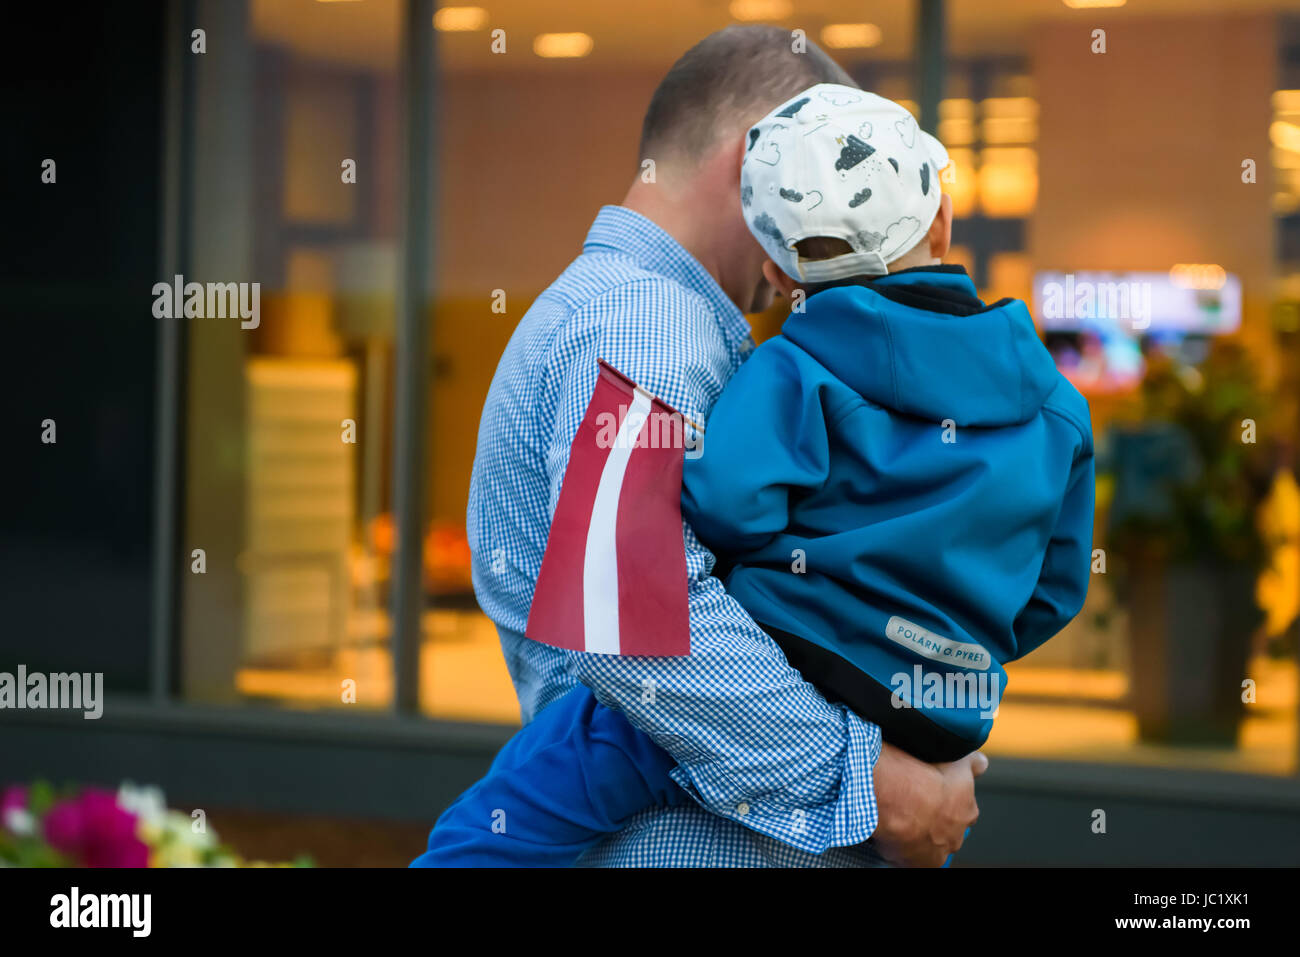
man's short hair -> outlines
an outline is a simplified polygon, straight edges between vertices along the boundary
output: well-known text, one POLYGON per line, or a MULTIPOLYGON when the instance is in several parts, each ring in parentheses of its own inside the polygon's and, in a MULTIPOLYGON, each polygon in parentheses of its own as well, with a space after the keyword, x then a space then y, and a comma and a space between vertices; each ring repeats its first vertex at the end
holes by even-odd
POLYGON ((803 90, 820 83, 834 83, 858 88, 858 84, 817 45, 804 39, 805 52, 794 53, 792 32, 775 26, 734 25, 708 35, 679 58, 656 89, 644 118, 639 159, 670 153, 698 161, 724 136, 747 128, 771 110, 803 90))

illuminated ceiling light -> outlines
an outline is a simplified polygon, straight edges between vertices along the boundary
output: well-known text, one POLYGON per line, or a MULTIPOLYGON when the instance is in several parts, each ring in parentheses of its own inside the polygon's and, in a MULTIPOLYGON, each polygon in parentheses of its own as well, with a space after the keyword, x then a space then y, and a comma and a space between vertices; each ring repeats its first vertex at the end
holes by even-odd
POLYGON ((1078 9, 1115 8, 1124 6, 1127 0, 1062 0, 1067 7, 1078 9))
POLYGON ((541 34, 534 38, 533 49, 536 55, 547 58, 578 58, 588 56, 594 45, 593 37, 580 31, 570 33, 551 33, 541 34))
POLYGON ((781 20, 790 17, 793 12, 793 5, 792 0, 732 0, 729 6, 729 11, 732 18, 741 21, 752 21, 781 20))
POLYGON ((439 8, 434 15, 434 25, 436 29, 446 32, 468 32, 481 30, 486 27, 488 20, 488 11, 482 7, 470 6, 458 7, 454 6, 439 8))
POLYGON ((821 39, 824 46, 835 49, 867 48, 876 46, 881 42, 882 34, 878 26, 868 23, 840 24, 830 24, 824 27, 821 33, 821 39))

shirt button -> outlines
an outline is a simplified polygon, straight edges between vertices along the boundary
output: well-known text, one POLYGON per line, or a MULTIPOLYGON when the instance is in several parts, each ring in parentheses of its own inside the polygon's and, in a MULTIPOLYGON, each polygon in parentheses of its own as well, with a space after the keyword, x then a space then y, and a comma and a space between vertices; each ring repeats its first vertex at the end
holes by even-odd
POLYGON ((737 811, 740 816, 745 816, 749 813, 750 807, 747 802, 741 802, 737 807, 737 811))

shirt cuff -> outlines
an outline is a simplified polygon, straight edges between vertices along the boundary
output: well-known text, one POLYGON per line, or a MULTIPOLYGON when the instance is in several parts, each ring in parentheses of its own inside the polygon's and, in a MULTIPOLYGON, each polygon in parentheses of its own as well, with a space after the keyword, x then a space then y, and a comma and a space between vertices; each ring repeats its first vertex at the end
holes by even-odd
POLYGON ((669 772, 674 781, 706 810, 795 848, 819 855, 832 847, 851 846, 865 842, 874 831, 878 820, 873 773, 883 745, 880 728, 844 708, 846 747, 842 753, 838 786, 831 785, 829 797, 823 802, 798 803, 791 789, 783 788, 752 795, 741 793, 732 777, 716 760, 680 765, 669 772))

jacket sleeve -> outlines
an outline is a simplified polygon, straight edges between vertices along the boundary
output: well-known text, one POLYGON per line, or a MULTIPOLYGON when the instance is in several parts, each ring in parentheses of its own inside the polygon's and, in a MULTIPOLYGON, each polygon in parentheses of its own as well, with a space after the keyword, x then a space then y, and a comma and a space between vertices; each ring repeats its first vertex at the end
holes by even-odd
POLYGON ((1046 550, 1038 581, 1029 601, 1017 617, 1014 625, 1017 642, 1017 657, 1022 657, 1052 637, 1074 618, 1082 608, 1087 591, 1091 569, 1094 504, 1094 455, 1090 441, 1078 454, 1072 466, 1056 527, 1046 550))
POLYGON ((427 851, 414 861, 411 867, 559 867, 572 865, 582 853, 604 837, 622 829, 631 815, 650 807, 690 803, 686 795, 668 776, 676 761, 618 713, 597 703, 591 691, 580 685, 546 707, 504 746, 486 775, 457 799, 440 817, 430 835, 427 851))
POLYGON ((683 517, 715 555, 731 555, 760 548, 787 526, 791 491, 820 488, 828 475, 829 449, 827 417, 822 390, 805 382, 792 345, 779 337, 760 346, 727 385, 708 418, 698 456, 687 455, 683 468, 683 517))

